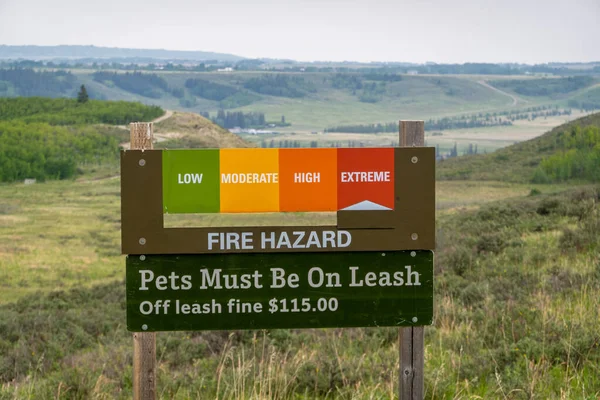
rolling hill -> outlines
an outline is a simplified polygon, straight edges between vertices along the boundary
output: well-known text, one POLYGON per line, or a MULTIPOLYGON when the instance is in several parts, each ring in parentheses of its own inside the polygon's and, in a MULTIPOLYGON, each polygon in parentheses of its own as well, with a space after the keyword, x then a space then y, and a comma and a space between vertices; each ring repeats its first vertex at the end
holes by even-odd
MULTIPOLYGON (((463 178, 472 180, 437 182, 436 191, 437 206, 433 325, 425 328, 425 398, 591 399, 600 397, 599 360, 600 265, 597 258, 600 245, 600 188, 590 185, 543 185, 479 181, 475 178, 528 182, 543 160, 578 148, 580 138, 588 147, 599 142, 592 128, 600 127, 600 113, 555 128, 542 137, 484 156, 460 157, 439 163, 438 170, 443 179, 463 178)), ((118 179, 87 179, 57 180, 42 184, 2 183, 0 191, 0 399, 44 399, 131 398, 133 380, 131 333, 126 330, 125 262, 120 251, 120 183, 118 179)), ((165 398, 186 398, 369 399, 393 398, 398 384, 398 329, 377 327, 352 329, 165 332, 157 334, 157 391, 165 398)), ((239 139, 197 115, 177 112, 160 117, 162 110, 137 104, 91 101, 83 106, 70 99, 7 99, 0 101, 0 173, 7 170, 2 161, 21 167, 29 163, 13 150, 33 136, 37 151, 52 144, 49 155, 72 156, 77 137, 90 137, 75 148, 86 164, 116 160, 117 137, 125 141, 128 129, 109 123, 158 118, 155 131, 160 146, 191 145, 243 145, 239 139), (16 138, 7 154, 6 137, 16 138)), ((233 215, 252 225, 265 216, 233 215)))
MULTIPOLYGON (((540 135, 554 127, 600 107, 600 90, 598 78, 593 75, 553 78, 539 78, 531 76, 435 75, 412 75, 386 72, 386 69, 363 69, 336 71, 271 71, 249 70, 220 71, 162 70, 116 70, 106 65, 93 67, 68 68, 22 67, 0 68, 0 97, 37 96, 73 98, 84 83, 91 99, 120 100, 159 106, 166 109, 201 114, 216 122, 222 109, 225 113, 263 114, 262 124, 253 122, 239 127, 276 131, 278 135, 240 135, 257 146, 285 146, 290 143, 323 147, 353 145, 388 146, 398 140, 395 133, 362 134, 348 128, 354 126, 377 125, 395 125, 399 119, 424 119, 428 131, 427 144, 438 148, 440 154, 489 152, 540 135), (323 136, 314 134, 327 131, 323 136)), ((239 126, 217 122, 228 128, 239 126)))
POLYGON ((231 54, 199 51, 183 51, 159 49, 138 49, 75 45, 41 46, 30 45, 22 46, 0 45, 0 59, 78 59, 82 58, 113 59, 123 58, 136 59, 186 60, 199 61, 213 60, 228 61, 239 61, 245 58, 237 56, 231 54))
POLYGON ((399 80, 380 81, 380 77, 351 72, 340 74, 335 73, 267 72, 252 71, 236 72, 162 72, 143 73, 161 78, 167 90, 148 84, 138 90, 124 88, 121 83, 82 71, 73 71, 77 81, 86 85, 92 95, 104 98, 140 101, 149 104, 158 104, 168 109, 196 112, 209 112, 213 115, 220 109, 248 112, 264 112, 268 120, 279 120, 282 116, 293 125, 281 131, 321 131, 334 126, 361 123, 391 122, 399 118, 428 119, 432 117, 498 110, 512 107, 512 99, 473 80, 460 77, 398 76, 399 80), (153 97, 143 96, 144 90, 153 97))
MULTIPOLYGON (((560 194, 554 186, 539 187, 544 193, 527 197, 530 185, 468 181, 438 183, 437 196, 453 196, 438 211, 435 264, 434 325, 425 328, 425 398, 595 399, 599 397, 600 333, 598 327, 600 300, 598 249, 600 245, 599 188, 575 186, 560 194), (495 191, 496 201, 489 201, 488 191, 495 191)), ((54 181, 42 185, 0 184, 0 351, 0 399, 86 399, 91 398, 130 399, 132 391, 132 340, 126 326, 125 260, 120 253, 120 206, 118 178, 93 181, 54 181)), ((157 390, 166 398, 248 398, 256 392, 270 399, 393 399, 398 383, 398 328, 315 329, 311 330, 209 331, 164 332, 157 334, 157 390)))
MULTIPOLYGON (((536 172, 544 160, 554 156, 563 151, 571 150, 563 145, 564 139, 570 137, 575 137, 584 128, 591 127, 600 128, 600 113, 595 113, 559 126, 539 137, 509 146, 490 154, 471 155, 447 159, 439 163, 437 169, 437 177, 441 180, 465 179, 476 180, 493 180, 513 182, 528 182, 535 180, 536 172)), ((589 145, 598 147, 594 139, 590 139, 589 145)))
POLYGON ((129 122, 157 120, 156 128, 159 147, 178 148, 233 147, 249 147, 247 142, 199 115, 188 113, 174 113, 166 118, 160 117, 166 112, 157 106, 147 106, 139 103, 92 100, 81 104, 73 99, 57 99, 33 97, 0 99, 0 182, 11 182, 31 178, 39 180, 67 179, 98 168, 110 167, 114 176, 118 167, 118 147, 127 147, 129 138, 129 122))
POLYGON ((158 107, 126 102, 108 102, 92 100, 82 104, 73 99, 55 99, 32 97, 22 98, 0 99, 0 182, 10 182, 31 178, 39 180, 68 179, 83 173, 83 168, 103 165, 118 164, 118 145, 125 135, 116 125, 141 120, 154 119, 165 112, 158 107))
POLYGON ((344 125, 389 123, 401 119, 425 119, 507 112, 538 105, 592 109, 600 106, 600 93, 596 89, 599 81, 591 75, 572 78, 557 78, 537 79, 513 76, 508 79, 466 75, 411 75, 388 73, 379 70, 375 73, 368 69, 339 72, 223 71, 180 71, 155 69, 151 71, 119 71, 108 68, 14 68, 0 69, 0 97, 29 96, 74 97, 81 84, 85 85, 92 99, 135 101, 179 111, 214 114, 221 109, 236 111, 265 113, 268 121, 280 120, 283 115, 292 126, 278 129, 283 132, 313 132, 344 125))
POLYGON ((156 148, 237 148, 252 147, 252 145, 229 131, 213 123, 209 120, 197 114, 181 112, 174 112, 172 116, 154 125, 154 131, 155 137, 159 140, 156 145, 156 148))

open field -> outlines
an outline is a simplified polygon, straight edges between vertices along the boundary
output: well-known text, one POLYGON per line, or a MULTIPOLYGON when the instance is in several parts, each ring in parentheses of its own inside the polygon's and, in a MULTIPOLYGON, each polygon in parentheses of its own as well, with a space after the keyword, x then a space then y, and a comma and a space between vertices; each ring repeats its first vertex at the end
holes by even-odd
MULTIPOLYGON (((597 149, 596 144, 597 129, 600 123, 600 113, 594 113, 557 127, 534 139, 521 142, 499 150, 492 155, 479 154, 462 157, 455 157, 444 160, 438 164, 437 173, 438 179, 480 180, 487 180, 509 182, 540 182, 539 178, 534 179, 535 174, 542 172, 546 174, 545 170, 538 170, 548 157, 560 157, 568 151, 573 154, 575 160, 586 160, 585 152, 589 149, 597 149), (584 136, 588 137, 587 141, 576 139, 584 136)), ((576 166, 572 164, 564 170, 572 173, 568 179, 572 182, 582 177, 584 171, 591 174, 598 170, 597 166, 584 167, 576 166)), ((592 156, 588 159, 595 160, 592 156)), ((591 180, 596 182, 597 178, 591 180)))
MULTIPOLYGON (((538 139, 485 156, 460 157, 438 163, 438 174, 450 179, 472 174, 499 170, 506 181, 453 180, 436 182, 437 206, 433 325, 425 329, 425 397, 463 399, 594 399, 600 396, 600 187, 590 184, 530 185, 531 173, 541 159, 566 149, 548 145, 586 137, 567 124, 538 139)), ((82 163, 84 175, 78 179, 32 184, 0 184, 0 399, 131 399, 132 383, 132 339, 125 327, 125 259, 120 253, 120 189, 117 164, 82 163)), ((165 332, 157 334, 157 386, 160 399, 388 399, 394 397, 398 376, 398 330, 394 328, 355 329, 165 332)), ((334 223, 334 214, 212 215, 193 220, 181 215, 168 217, 167 224, 241 225, 334 223)), ((175 122, 196 121, 187 133, 194 136, 206 126, 206 121, 187 115, 177 121, 176 116, 157 125, 165 134, 176 128, 175 122)), ((597 126, 597 114, 577 121, 583 126, 597 126)), ((599 137, 590 128, 588 140, 599 137)), ((528 130, 541 129, 533 123, 528 130)))
MULTIPOLYGON (((277 121, 284 115, 293 126, 279 129, 284 133, 308 133, 335 126, 353 124, 385 123, 400 119, 426 119, 477 113, 485 113, 541 105, 565 105, 568 98, 580 96, 591 89, 587 87, 556 99, 548 96, 528 97, 521 96, 507 89, 500 89, 490 86, 490 80, 534 80, 532 76, 444 75, 403 75, 402 81, 385 83, 385 91, 376 103, 360 102, 356 91, 332 86, 335 73, 278 73, 288 77, 302 79, 304 83, 314 89, 303 97, 295 98, 276 96, 259 93, 251 104, 229 109, 230 111, 261 112, 266 114, 267 120, 277 121)), ((93 80, 91 76, 92 71, 79 70, 74 72, 79 82, 83 83, 93 92, 108 99, 130 100, 159 105, 168 109, 193 112, 209 112, 214 116, 221 106, 219 102, 195 96, 192 105, 183 108, 178 99, 166 92, 156 100, 122 90, 115 86, 102 84, 93 80)), ((254 71, 225 73, 209 72, 174 72, 156 71, 157 75, 165 79, 170 88, 183 87, 187 79, 200 79, 239 89, 250 79, 265 76, 265 72, 254 71)))
MULTIPOLYGON (((120 193, 119 180, 114 178, 72 180, 30 185, 16 184, 0 186, 0 266, 0 280, 4 288, 0 293, 0 303, 9 302, 38 291, 42 292, 84 286, 122 279, 124 275, 124 263, 120 251, 120 193)), ((468 209, 472 210, 487 202, 526 196, 533 188, 545 193, 556 192, 569 186, 519 184, 496 182, 465 182, 443 181, 436 184, 437 208, 442 215, 468 209)), ((283 224, 288 225, 326 225, 335 223, 335 213, 271 213, 267 214, 230 214, 195 216, 176 214, 165 216, 165 226, 227 226, 231 224, 242 226, 283 224)), ((101 175, 111 175, 115 169, 106 169, 101 175)))
POLYGON ((483 182, 473 181, 438 181, 436 184, 436 205, 438 218, 448 215, 465 211, 478 209, 481 205, 492 202, 514 198, 522 198, 528 196, 532 191, 536 191, 547 194, 563 191, 569 188, 569 185, 552 185, 518 184, 494 181, 483 182))
POLYGON ((3 289, 0 293, 0 302, 14 301, 19 298, 41 290, 45 292, 76 287, 83 287, 122 278, 123 266, 120 257, 120 217, 118 212, 120 205, 120 190, 118 178, 77 182, 65 181, 31 185, 0 185, 0 266, 0 280, 3 289))
MULTIPOLYGON (((333 88, 328 80, 334 75, 325 73, 303 74, 288 73, 287 76, 297 76, 316 86, 316 91, 301 98, 291 98, 265 95, 261 94, 261 100, 244 107, 233 109, 248 112, 253 111, 265 113, 268 120, 277 120, 283 115, 294 124, 292 130, 299 131, 321 130, 327 127, 352 123, 368 123, 398 119, 398 114, 419 118, 427 118, 464 113, 489 111, 512 105, 510 99, 470 80, 456 77, 439 76, 415 77, 407 76, 402 81, 388 84, 386 95, 377 103, 372 104, 361 102, 347 90, 333 88), (451 89, 453 94, 447 95, 451 89)), ((79 80, 108 98, 140 101, 159 104, 165 108, 197 112, 206 111, 216 114, 219 107, 216 102, 200 98, 196 98, 197 104, 190 108, 181 108, 177 99, 166 95, 157 100, 149 99, 95 82, 86 74, 78 74, 79 80)), ((263 76, 264 72, 208 73, 159 73, 172 87, 183 86, 186 79, 199 78, 236 87, 248 79, 263 76)))
MULTIPOLYGON (((436 254, 435 325, 426 329, 426 398, 595 398, 600 395, 598 363, 600 356, 598 253, 591 246, 597 242, 597 193, 590 187, 575 190, 568 186, 550 186, 493 182, 452 182, 437 183, 438 247, 436 254), (563 190, 572 191, 564 195, 552 194, 563 190)), ((0 333, 0 399, 130 398, 131 393, 131 335, 125 331, 124 292, 124 258, 119 253, 119 179, 82 180, 28 185, 0 185, 0 333)), ((366 329, 234 332, 187 332, 159 333, 157 342, 159 399, 211 398, 228 399, 389 399, 395 393, 398 367, 397 328, 366 329)))
MULTIPOLYGON (((280 133, 274 135, 242 136, 261 145, 280 145, 286 141, 298 142, 302 146, 310 146, 314 140, 321 146, 346 145, 348 141, 356 141, 355 145, 386 146, 397 140, 394 134, 348 136, 335 134, 321 135, 324 130, 346 125, 389 123, 402 119, 423 120, 479 116, 485 119, 495 113, 510 112, 517 113, 533 107, 573 109, 572 120, 579 115, 579 109, 591 109, 600 107, 600 84, 597 76, 592 75, 573 78, 575 83, 564 77, 541 78, 532 76, 468 75, 432 75, 370 74, 363 69, 340 72, 292 72, 270 71, 196 72, 157 71, 138 73, 119 71, 74 69, 69 77, 72 85, 84 84, 93 98, 136 101, 160 106, 170 110, 210 114, 213 119, 222 108, 228 112, 261 113, 265 116, 260 126, 281 122, 283 117, 290 126, 266 128, 280 133), (198 87, 193 86, 194 82, 200 82, 198 87)), ((521 119, 514 121, 514 126, 445 130, 442 135, 428 138, 428 145, 439 146, 441 153, 448 153, 456 143, 460 154, 472 145, 477 145, 478 152, 491 152, 513 143, 534 137, 565 121, 566 117, 549 117, 529 121, 521 119)), ((0 96, 13 96, 18 79, 1 92, 0 96)), ((221 119, 220 123, 232 129, 236 124, 221 119)), ((246 122, 239 125, 248 127, 256 122, 246 122)), ((57 96, 68 96, 68 92, 59 92, 57 96)))
MULTIPOLYGON (((539 136, 557 126, 589 114, 589 113, 574 110, 570 116, 554 116, 532 120, 515 120, 512 126, 497 126, 480 128, 460 129, 450 129, 439 132, 434 136, 431 131, 426 133, 426 146, 439 146, 441 152, 448 152, 456 143, 460 154, 465 151, 469 145, 477 145, 479 153, 491 152, 504 147, 539 136)), ((281 146, 286 142, 299 142, 301 146, 309 147, 313 141, 317 141, 319 147, 327 147, 338 144, 342 147, 347 147, 351 141, 357 146, 362 145, 368 147, 388 146, 398 142, 398 135, 389 133, 370 134, 350 133, 282 133, 274 135, 254 135, 244 134, 239 136, 259 146, 270 146, 272 140, 275 147, 281 146)))
POLYGON ((459 154, 467 148, 471 144, 478 146, 478 152, 491 152, 518 142, 529 140, 542 135, 555 127, 584 116, 591 113, 576 111, 569 116, 555 116, 544 118, 538 118, 532 121, 524 120, 518 120, 514 122, 512 126, 501 126, 485 128, 461 129, 455 129, 442 131, 442 136, 433 136, 427 135, 426 139, 429 146, 439 146, 441 150, 450 149, 456 142, 459 149, 459 154))

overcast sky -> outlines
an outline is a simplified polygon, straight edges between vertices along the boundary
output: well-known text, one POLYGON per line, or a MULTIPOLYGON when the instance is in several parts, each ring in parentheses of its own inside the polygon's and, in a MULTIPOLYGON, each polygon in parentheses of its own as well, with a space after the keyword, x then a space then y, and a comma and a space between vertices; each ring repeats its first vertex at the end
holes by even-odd
POLYGON ((119 47, 214 51, 249 57, 286 58, 306 61, 327 60, 434 62, 512 62, 535 63, 558 61, 600 61, 600 0, 276 0, 0 0, 0 44, 23 45, 33 44, 40 45, 74 44, 119 47))

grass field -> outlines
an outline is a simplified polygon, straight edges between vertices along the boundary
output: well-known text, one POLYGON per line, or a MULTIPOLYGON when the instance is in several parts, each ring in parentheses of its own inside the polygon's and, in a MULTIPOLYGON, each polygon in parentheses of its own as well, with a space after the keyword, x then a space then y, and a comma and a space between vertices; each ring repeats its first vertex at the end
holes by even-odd
MULTIPOLYGON (((387 123, 403 119, 431 119, 518 110, 541 105, 566 107, 569 100, 596 104, 598 100, 598 85, 594 80, 590 86, 559 96, 541 96, 527 97, 514 92, 510 87, 500 89, 489 86, 492 81, 536 81, 532 76, 438 75, 403 75, 400 81, 386 83, 384 92, 376 103, 360 102, 360 91, 334 87, 335 73, 282 73, 287 77, 303 79, 306 85, 315 88, 299 99, 254 93, 255 101, 248 105, 226 110, 265 113, 267 121, 279 121, 283 115, 292 126, 277 129, 280 134, 259 136, 242 135, 243 138, 259 145, 264 141, 269 145, 272 139, 275 146, 281 145, 286 141, 297 141, 303 146, 310 146, 311 142, 318 141, 320 146, 329 146, 333 143, 345 146, 350 141, 367 146, 387 146, 397 141, 396 134, 367 135, 324 134, 313 134, 335 126, 359 124, 387 123)), ((156 71, 168 84, 169 89, 183 88, 185 99, 193 99, 193 106, 184 107, 170 91, 159 90, 162 98, 154 99, 129 92, 109 83, 105 84, 94 81, 92 70, 73 70, 79 84, 84 84, 92 94, 106 99, 136 101, 148 104, 157 104, 166 109, 190 112, 210 112, 214 117, 221 106, 219 102, 193 96, 185 86, 186 79, 197 78, 243 90, 244 83, 251 79, 265 76, 268 72, 255 71, 226 73, 210 72, 178 72, 156 71)), ((461 155, 471 145, 477 145, 478 152, 491 152, 508 145, 540 135, 547 130, 564 122, 565 117, 550 117, 546 119, 539 118, 534 121, 516 120, 514 126, 444 131, 441 136, 428 136, 427 145, 438 146, 442 153, 448 153, 456 144, 461 155)), ((194 146, 212 144, 195 141, 186 144, 194 146)), ((170 142, 169 147, 179 146, 183 143, 170 142)), ((570 118, 575 119, 579 114, 576 110, 570 118)), ((360 76, 355 73, 346 73, 350 76, 360 76)))
POLYGON ((471 81, 458 78, 439 78, 445 82, 437 86, 435 78, 407 77, 403 81, 388 85, 388 92, 381 102, 372 104, 360 102, 346 91, 329 88, 317 93, 313 98, 299 99, 272 99, 241 108, 246 111, 254 111, 259 110, 275 118, 279 115, 285 115, 287 120, 292 122, 292 126, 281 131, 292 131, 299 132, 320 131, 331 126, 363 123, 386 122, 402 119, 426 119, 434 117, 476 112, 485 112, 507 106, 510 102, 506 98, 471 81), (454 95, 447 95, 449 88, 455 90, 454 95))
POLYGON ((120 217, 118 211, 120 204, 120 188, 118 178, 77 182, 65 181, 31 185, 0 185, 0 218, 0 280, 4 289, 0 292, 0 302, 12 301, 40 290, 47 291, 92 285, 121 278, 122 266, 119 246, 120 217))
MULTIPOLYGON (((260 112, 266 113, 267 120, 279 120, 284 114, 287 121, 292 123, 292 127, 281 129, 285 133, 321 131, 326 128, 341 125, 368 123, 388 122, 400 119, 427 119, 483 112, 484 113, 510 109, 515 106, 511 96, 485 86, 478 82, 490 78, 486 76, 455 76, 441 75, 403 76, 402 81, 387 83, 385 93, 377 103, 360 102, 357 96, 349 90, 333 88, 331 80, 335 74, 327 73, 286 73, 287 76, 300 77, 315 87, 316 91, 301 98, 292 98, 272 96, 261 94, 259 100, 251 104, 231 111, 260 112)), ((165 108, 174 110, 195 112, 208 111, 215 115, 219 108, 218 102, 197 97, 195 105, 189 108, 181 107, 178 99, 167 93, 159 99, 150 99, 93 81, 90 71, 76 71, 78 80, 86 85, 90 90, 110 99, 133 100, 160 105, 165 108)), ((204 73, 178 72, 156 72, 167 81, 170 87, 182 87, 188 78, 198 78, 235 87, 241 87, 246 80, 264 75, 264 72, 204 73)), ((557 100, 546 98, 535 98, 517 106, 531 106, 539 104, 554 104, 557 100)))
MULTIPOLYGON (((464 157, 437 163, 438 175, 454 180, 467 171, 489 181, 463 180, 436 182, 436 236, 433 325, 425 329, 425 398, 430 399, 598 399, 600 390, 600 186, 587 184, 535 185, 528 183, 535 161, 552 151, 546 144, 556 142, 555 135, 563 126, 533 142, 522 143, 487 156, 464 157)), ((125 259, 120 253, 120 185, 117 165, 86 166, 80 179, 32 184, 0 184, 0 399, 131 399, 132 385, 132 339, 125 327, 125 259)), ((349 329, 171 332, 157 334, 157 386, 159 399, 393 399, 398 381, 398 330, 394 328, 349 329)), ((166 217, 167 226, 211 225, 334 224, 334 214, 247 215, 202 216, 195 219, 173 214, 166 217)), ((519 133, 508 130, 496 134, 511 139, 540 130, 548 121, 533 121, 519 133)), ((470 141, 469 132, 448 132, 428 139, 459 138, 470 141)), ((164 134, 175 128, 173 119, 157 125, 164 134)), ((577 121, 583 125, 597 125, 597 114, 577 121)), ((185 133, 195 135, 204 127, 199 125, 185 133)))
MULTIPOLYGON (((597 249, 600 230, 597 189, 490 182, 451 182, 437 183, 438 243, 436 255, 435 324, 425 329, 426 398, 594 399, 600 395, 600 325, 600 273, 597 249)), ((132 341, 125 327, 124 294, 124 257, 119 254, 119 179, 85 179, 74 182, 54 182, 31 185, 0 185, 0 283, 0 399, 36 399, 131 398, 132 341)), ((157 339, 159 399, 217 398, 222 399, 392 399, 396 389, 398 363, 397 328, 160 333, 157 339)))
MULTIPOLYGON (((426 132, 426 146, 438 146, 442 153, 449 152, 456 144, 461 155, 470 145, 477 146, 479 153, 492 152, 518 142, 525 141, 539 136, 557 126, 589 114, 585 112, 573 111, 570 116, 555 116, 544 118, 538 118, 534 120, 516 120, 512 126, 498 126, 481 128, 461 129, 453 129, 441 131, 441 135, 432 135, 433 132, 426 132)), ((282 133, 274 135, 256 135, 242 134, 242 138, 259 146, 264 145, 269 146, 272 140, 275 147, 281 146, 286 142, 299 142, 301 146, 309 147, 312 141, 317 141, 320 147, 328 147, 339 143, 343 147, 347 147, 350 142, 367 147, 389 146, 393 143, 398 143, 398 135, 389 133, 371 134, 336 133, 282 133)))
MULTIPOLYGON (((31 185, 17 184, 0 186, 0 279, 3 289, 0 293, 0 303, 11 302, 40 291, 46 292, 77 287, 89 287, 100 283, 124 279, 124 261, 120 253, 120 188, 118 179, 100 177, 113 175, 116 171, 115 167, 96 172, 97 177, 82 179, 76 182, 63 181, 31 185)), ((484 203, 510 197, 525 196, 533 188, 556 191, 565 186, 553 186, 514 184, 495 182, 478 183, 474 182, 437 182, 437 209, 444 212, 453 212, 478 206, 484 203)), ((335 224, 335 215, 330 213, 273 214, 229 214, 200 217, 173 214, 165 216, 165 227, 186 226, 265 226, 277 224, 290 225, 324 225, 335 224)))
POLYGON ((489 156, 482 154, 451 158, 444 160, 438 164, 437 173, 438 179, 479 180, 486 180, 512 182, 531 182, 535 171, 544 158, 551 156, 561 150, 555 146, 562 134, 570 135, 573 129, 580 128, 599 126, 600 122, 600 113, 594 113, 556 127, 539 137, 504 148, 489 156))

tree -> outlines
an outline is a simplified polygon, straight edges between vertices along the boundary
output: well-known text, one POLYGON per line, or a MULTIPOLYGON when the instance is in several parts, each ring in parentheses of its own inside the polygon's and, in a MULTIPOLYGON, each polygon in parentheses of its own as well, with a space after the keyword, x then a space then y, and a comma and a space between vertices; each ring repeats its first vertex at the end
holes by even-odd
POLYGON ((448 157, 456 157, 458 156, 458 152, 457 143, 455 142, 454 146, 451 150, 450 152, 450 156, 448 157))
POLYGON ((81 85, 80 90, 77 95, 77 99, 78 103, 86 103, 89 99, 89 97, 86 89, 84 85, 81 85))

